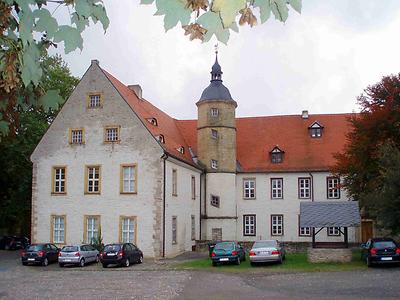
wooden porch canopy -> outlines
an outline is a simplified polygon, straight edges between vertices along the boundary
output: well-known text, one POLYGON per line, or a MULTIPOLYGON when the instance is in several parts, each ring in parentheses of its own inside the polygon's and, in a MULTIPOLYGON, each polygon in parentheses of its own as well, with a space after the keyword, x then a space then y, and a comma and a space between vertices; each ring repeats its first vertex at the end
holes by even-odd
POLYGON ((300 202, 300 227, 311 227, 312 231, 312 240, 314 249, 317 245, 315 241, 315 237, 324 227, 335 227, 344 228, 344 233, 340 228, 340 232, 344 235, 344 246, 348 248, 348 227, 360 226, 361 220, 358 201, 317 201, 315 202, 300 202), (315 228, 320 228, 316 233, 315 228))

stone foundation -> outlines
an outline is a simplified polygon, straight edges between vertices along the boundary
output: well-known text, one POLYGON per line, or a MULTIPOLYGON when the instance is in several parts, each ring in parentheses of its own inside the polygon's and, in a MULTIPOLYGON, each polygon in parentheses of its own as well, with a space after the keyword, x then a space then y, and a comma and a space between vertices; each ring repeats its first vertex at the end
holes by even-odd
POLYGON ((352 259, 352 252, 351 248, 337 249, 311 248, 311 247, 307 249, 307 253, 308 261, 312 263, 335 262, 342 262, 340 263, 350 262, 352 259))

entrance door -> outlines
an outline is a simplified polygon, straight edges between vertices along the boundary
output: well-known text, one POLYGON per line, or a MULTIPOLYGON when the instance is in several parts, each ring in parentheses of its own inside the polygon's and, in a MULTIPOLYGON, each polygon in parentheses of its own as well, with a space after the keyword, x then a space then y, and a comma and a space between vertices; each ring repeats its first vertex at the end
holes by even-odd
POLYGON ((361 223, 361 242, 365 243, 367 240, 373 237, 373 221, 371 220, 362 220, 361 223))

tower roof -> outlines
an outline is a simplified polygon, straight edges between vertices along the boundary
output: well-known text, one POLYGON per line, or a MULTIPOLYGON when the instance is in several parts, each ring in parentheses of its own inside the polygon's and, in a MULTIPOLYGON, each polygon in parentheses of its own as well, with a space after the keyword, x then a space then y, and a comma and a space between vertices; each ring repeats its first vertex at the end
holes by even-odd
POLYGON ((223 73, 220 65, 218 61, 218 51, 216 51, 216 55, 215 62, 211 70, 211 78, 209 86, 203 91, 199 101, 214 100, 233 100, 229 91, 228 88, 223 85, 222 80, 222 75, 223 73))

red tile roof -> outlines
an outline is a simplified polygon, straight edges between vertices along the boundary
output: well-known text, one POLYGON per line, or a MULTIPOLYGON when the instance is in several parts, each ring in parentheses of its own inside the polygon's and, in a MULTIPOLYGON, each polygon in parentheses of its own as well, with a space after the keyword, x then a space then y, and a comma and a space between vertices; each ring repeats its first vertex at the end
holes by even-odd
MULTIPOLYGON (((350 129, 350 124, 346 121, 352 114, 319 114, 317 115, 309 115, 308 119, 304 119, 299 115, 272 116, 241 118, 236 118, 237 136, 237 158, 242 172, 267 172, 304 171, 327 171, 335 162, 332 154, 342 151, 346 142, 346 134, 350 129), (323 126, 323 136, 319 138, 311 138, 307 128, 316 121, 323 126), (283 163, 275 164, 271 163, 270 152, 277 145, 284 153, 283 163)), ((165 144, 160 144, 168 154, 195 166, 189 151, 190 146, 195 154, 197 152, 197 120, 177 120, 171 117, 144 99, 139 99, 134 92, 110 74, 103 70, 107 77, 138 116, 154 137, 162 133, 165 139, 165 144), (146 120, 150 118, 157 118, 158 127, 153 125, 146 120), (181 146, 185 146, 185 153, 181 154, 177 149, 181 146)))

